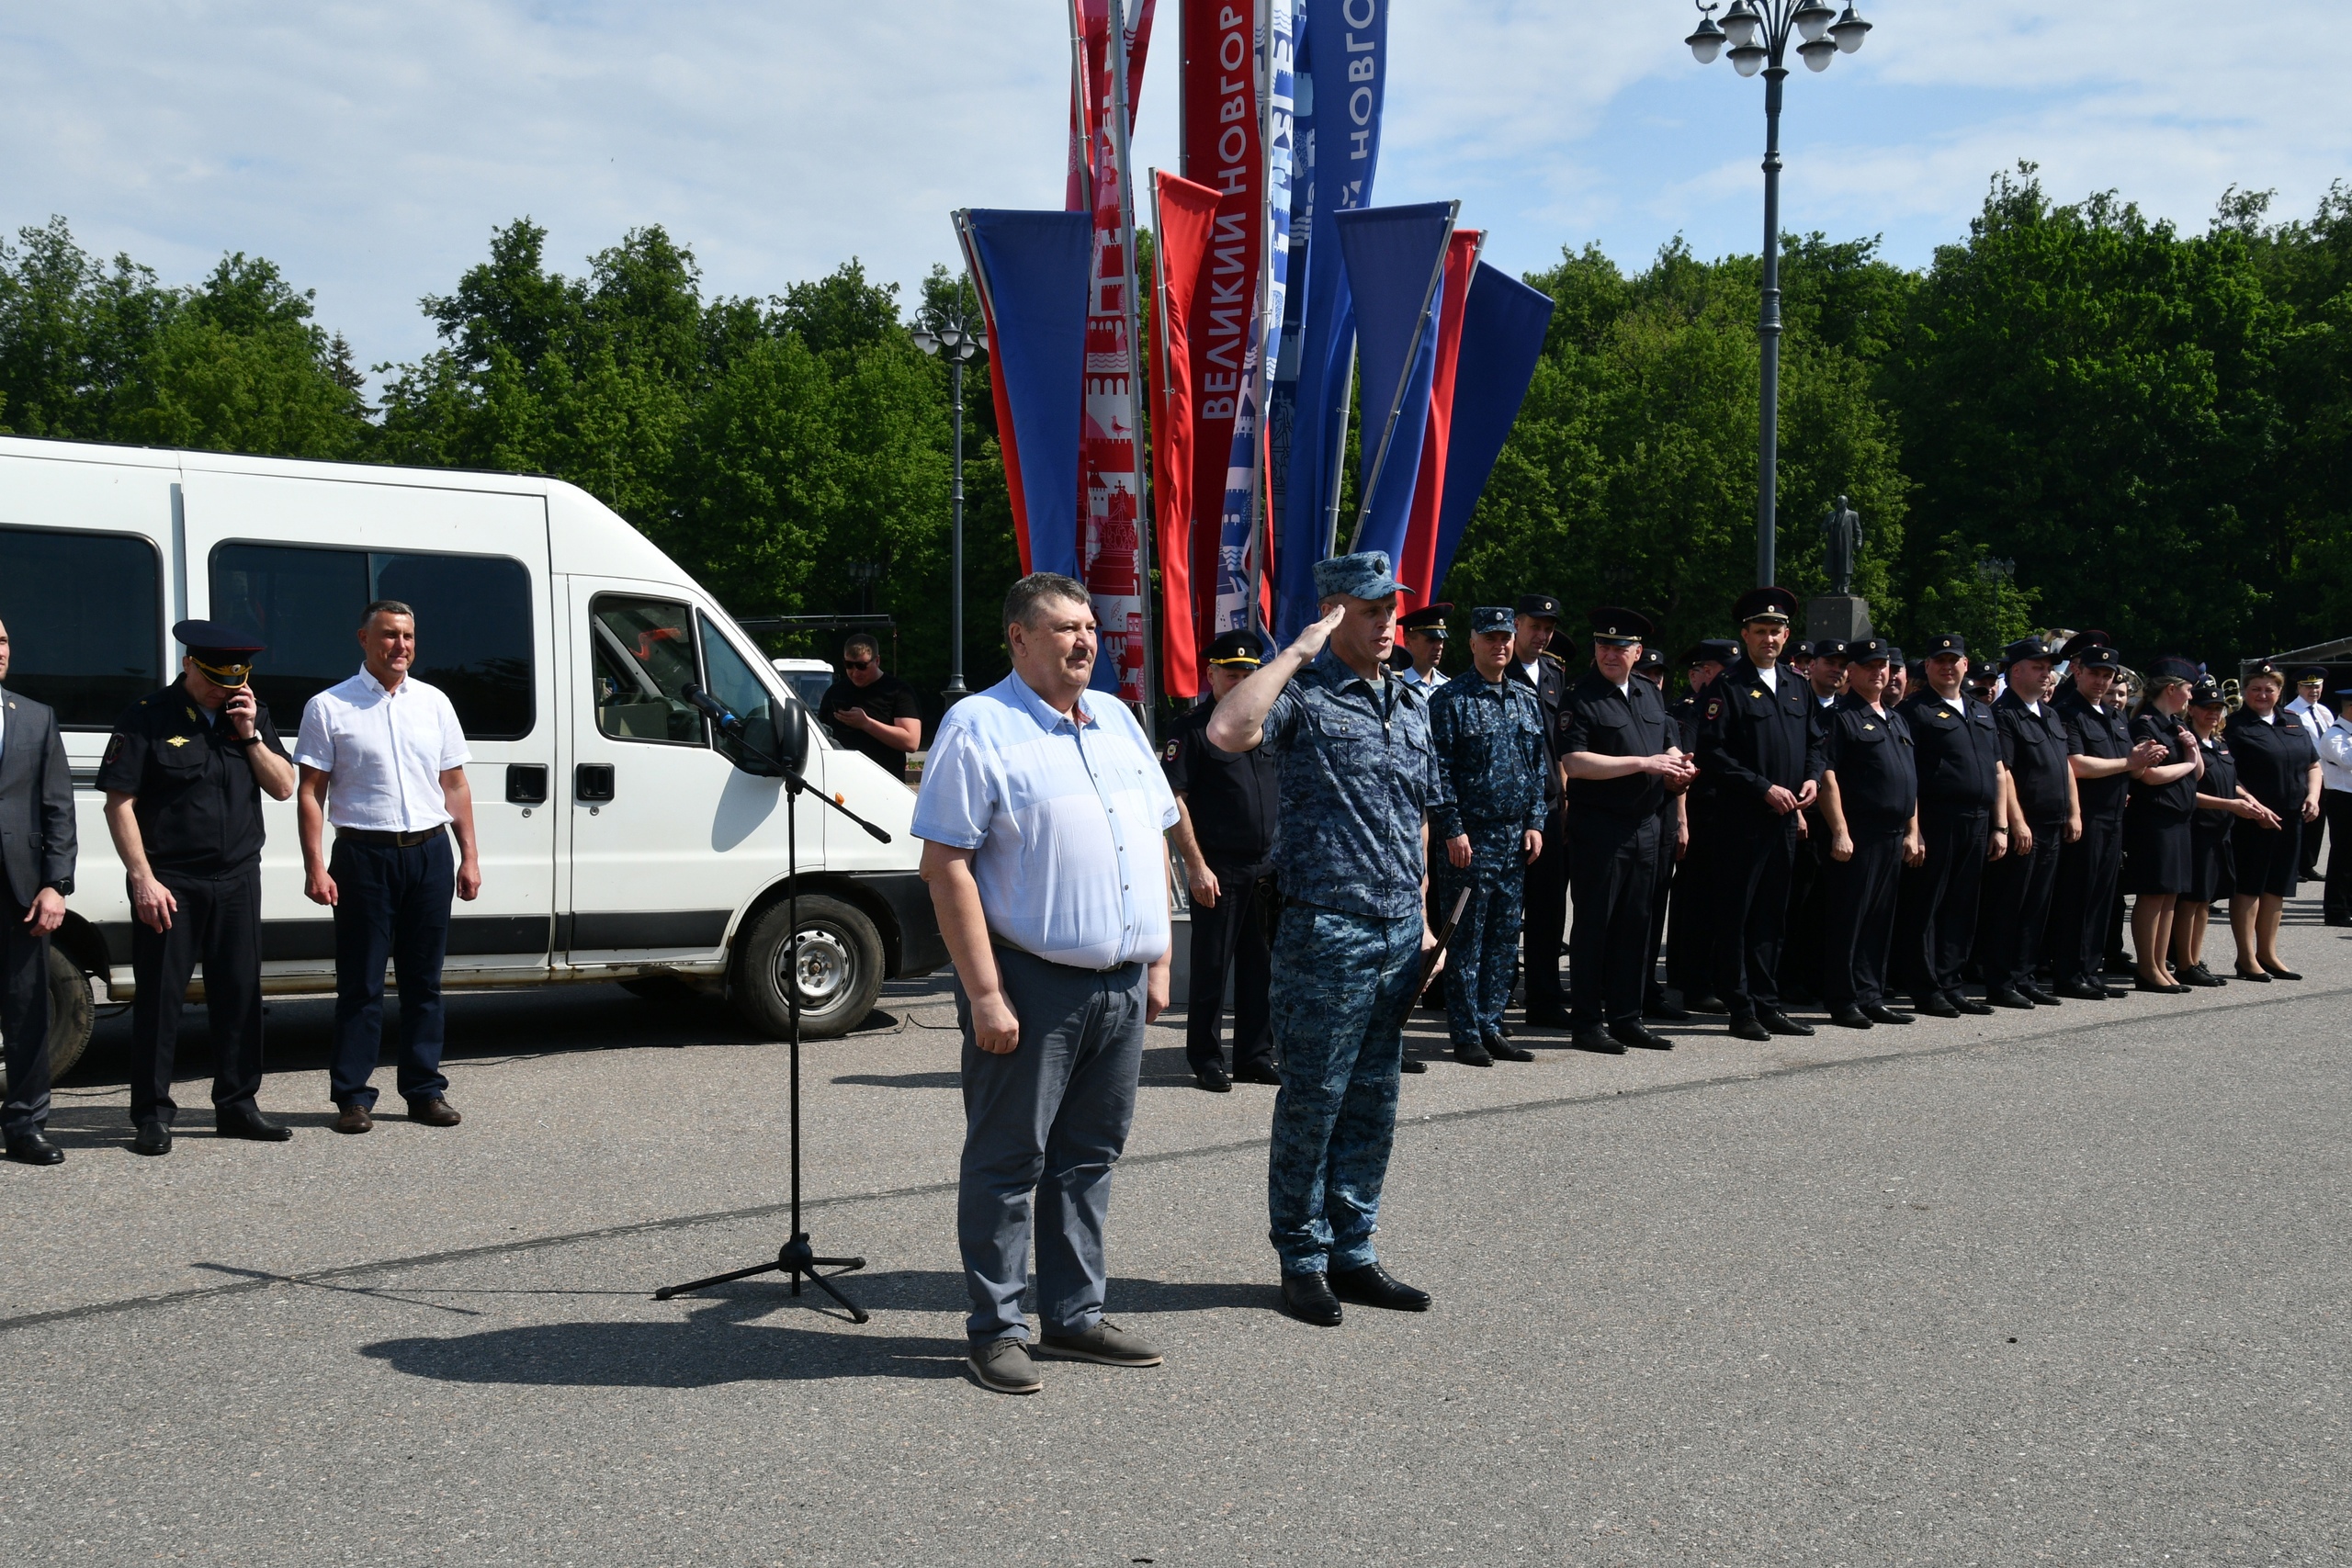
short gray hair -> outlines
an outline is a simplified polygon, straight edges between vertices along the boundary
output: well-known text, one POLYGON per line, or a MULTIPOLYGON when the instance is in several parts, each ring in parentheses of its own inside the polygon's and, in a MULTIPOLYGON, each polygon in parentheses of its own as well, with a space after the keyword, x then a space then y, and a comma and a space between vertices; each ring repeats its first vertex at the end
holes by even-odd
POLYGON ((364 609, 358 625, 362 627, 368 626, 378 615, 405 615, 413 621, 416 618, 413 608, 406 603, 392 599, 379 599, 370 602, 364 609))
POLYGON ((1038 604, 1049 599, 1066 600, 1091 605, 1091 595, 1083 584, 1069 577, 1056 572, 1039 571, 1025 576, 1012 584, 1004 603, 1003 625, 1031 626, 1038 604))

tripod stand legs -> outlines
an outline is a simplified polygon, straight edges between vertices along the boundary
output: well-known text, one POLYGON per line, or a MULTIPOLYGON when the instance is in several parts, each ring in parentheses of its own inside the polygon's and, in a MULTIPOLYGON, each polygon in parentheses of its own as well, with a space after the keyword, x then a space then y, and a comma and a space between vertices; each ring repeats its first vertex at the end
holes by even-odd
POLYGON ((799 1296, 803 1279, 818 1287, 851 1314, 854 1323, 868 1323, 869 1314, 845 1296, 819 1268, 833 1269, 838 1274, 864 1269, 864 1258, 820 1258, 814 1256, 808 1235, 797 1234, 780 1250, 776 1260, 656 1291, 654 1299, 661 1302, 730 1281, 769 1272, 783 1272, 790 1276, 792 1295, 799 1296))

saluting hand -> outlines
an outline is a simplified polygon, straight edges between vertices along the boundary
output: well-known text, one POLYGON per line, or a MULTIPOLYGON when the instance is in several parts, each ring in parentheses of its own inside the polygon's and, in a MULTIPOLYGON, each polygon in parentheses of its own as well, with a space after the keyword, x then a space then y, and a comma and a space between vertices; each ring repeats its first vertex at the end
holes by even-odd
POLYGON ((1335 605, 1331 610, 1303 629, 1290 646, 1291 649, 1299 653, 1303 661, 1310 661, 1321 652, 1330 636, 1344 617, 1345 605, 1335 605))

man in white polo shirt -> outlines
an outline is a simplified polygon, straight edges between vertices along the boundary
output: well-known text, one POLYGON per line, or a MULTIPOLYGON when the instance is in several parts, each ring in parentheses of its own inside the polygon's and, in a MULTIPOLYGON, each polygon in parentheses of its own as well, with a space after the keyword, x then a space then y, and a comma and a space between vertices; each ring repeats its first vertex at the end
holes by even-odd
POLYGON ((414 614, 405 603, 379 599, 365 609, 357 634, 365 660, 361 671, 312 698, 306 706, 297 745, 299 821, 309 898, 334 908, 337 969, 336 1039, 330 1084, 342 1134, 368 1132, 377 1093, 370 1081, 380 1054, 384 977, 389 957, 401 997, 398 1086, 412 1120, 438 1127, 458 1124, 440 1066, 444 1036, 441 980, 453 892, 468 901, 479 896, 481 878, 466 763, 470 759, 458 716, 444 693, 407 675, 417 648, 414 614), (323 829, 330 821, 336 830, 331 861, 324 848, 323 829))
POLYGON ((956 971, 967 1128, 961 1166, 957 1231, 970 1299, 970 1367, 985 1387, 1016 1394, 1038 1391, 1021 1302, 1029 1281, 1033 1198, 1042 1353, 1117 1366, 1157 1366, 1160 1353, 1102 1317, 1106 1281, 1102 1242, 1112 1173, 1132 1122, 1145 1027, 1168 1003, 1170 936, 1166 830, 1178 820, 1177 806, 1137 721, 1114 697, 1089 690, 1097 642, 1087 590, 1070 578, 1036 572, 1012 586, 1004 613, 1014 673, 950 709, 929 754, 910 830, 925 841, 922 867, 956 971))

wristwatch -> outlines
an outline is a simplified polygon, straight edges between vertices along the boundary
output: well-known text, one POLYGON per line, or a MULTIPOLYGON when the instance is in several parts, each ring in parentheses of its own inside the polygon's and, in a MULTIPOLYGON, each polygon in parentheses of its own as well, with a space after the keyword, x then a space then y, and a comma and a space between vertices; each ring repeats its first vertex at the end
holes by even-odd
POLYGON ((44 887, 57 892, 62 897, 71 897, 74 891, 74 880, 69 877, 44 883, 44 887))
POLYGON ((242 747, 250 747, 259 743, 263 739, 257 731, 254 734, 238 739, 236 743, 242 747))

